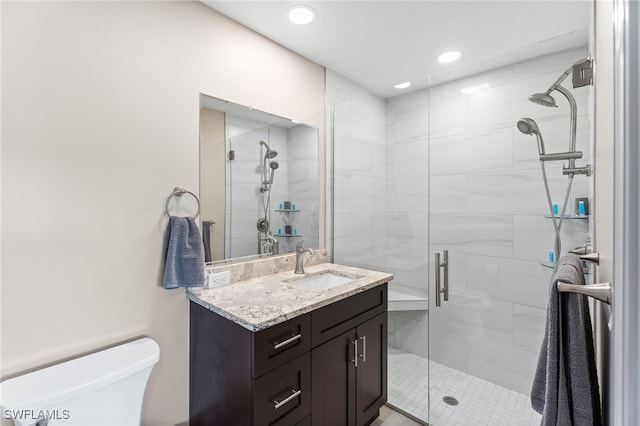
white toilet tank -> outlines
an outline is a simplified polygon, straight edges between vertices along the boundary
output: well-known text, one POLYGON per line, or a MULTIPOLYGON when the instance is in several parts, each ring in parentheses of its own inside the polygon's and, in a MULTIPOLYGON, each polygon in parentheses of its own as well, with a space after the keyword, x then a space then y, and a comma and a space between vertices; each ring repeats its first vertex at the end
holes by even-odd
POLYGON ((108 426, 123 425, 131 426, 140 424, 140 420, 144 393, 149 376, 153 367, 159 361, 159 345, 151 338, 143 338, 138 340, 95 353, 10 379, 0 383, 0 403, 3 418, 12 418, 16 426, 36 425, 41 417, 39 425, 75 425, 79 426, 100 425, 108 426))

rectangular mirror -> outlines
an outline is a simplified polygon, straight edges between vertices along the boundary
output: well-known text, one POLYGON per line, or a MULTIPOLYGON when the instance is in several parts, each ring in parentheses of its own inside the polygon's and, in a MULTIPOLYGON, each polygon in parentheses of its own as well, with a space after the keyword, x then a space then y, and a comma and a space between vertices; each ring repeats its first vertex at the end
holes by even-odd
POLYGON ((318 248, 319 242, 318 129, 292 120, 205 95, 200 96, 200 176, 201 228, 205 245, 205 259, 207 263, 251 258, 292 252, 299 241, 306 240, 305 247, 318 248))

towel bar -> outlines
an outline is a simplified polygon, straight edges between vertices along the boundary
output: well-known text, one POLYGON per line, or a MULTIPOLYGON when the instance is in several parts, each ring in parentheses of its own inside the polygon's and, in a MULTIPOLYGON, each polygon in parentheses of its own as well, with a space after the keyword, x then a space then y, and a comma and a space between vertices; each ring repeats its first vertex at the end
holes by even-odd
POLYGON ((174 197, 179 197, 185 194, 189 194, 195 199, 197 206, 197 210, 194 216, 194 218, 198 216, 200 212, 200 203, 198 197, 194 193, 187 190, 179 187, 175 187, 172 193, 168 197, 165 204, 165 212, 167 216, 171 216, 169 212, 169 204, 170 200, 174 197))
POLYGON ((572 250, 569 250, 569 252, 578 256, 580 260, 584 260, 595 264, 599 264, 599 252, 591 253, 588 252, 588 246, 583 247, 578 247, 572 250))
POLYGON ((557 288, 559 292, 576 293, 583 294, 594 298, 610 305, 612 297, 612 287, 611 283, 602 283, 586 285, 575 285, 560 281, 558 281, 557 288))

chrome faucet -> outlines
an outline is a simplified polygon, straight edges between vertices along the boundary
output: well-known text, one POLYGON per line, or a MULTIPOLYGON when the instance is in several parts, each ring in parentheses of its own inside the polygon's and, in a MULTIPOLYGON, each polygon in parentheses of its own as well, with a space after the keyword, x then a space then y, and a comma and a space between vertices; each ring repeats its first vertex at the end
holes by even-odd
POLYGON ((304 258, 304 253, 307 252, 312 255, 316 252, 312 249, 308 249, 303 248, 303 243, 307 241, 304 239, 297 243, 296 248, 296 261, 295 274, 305 274, 303 262, 304 258))

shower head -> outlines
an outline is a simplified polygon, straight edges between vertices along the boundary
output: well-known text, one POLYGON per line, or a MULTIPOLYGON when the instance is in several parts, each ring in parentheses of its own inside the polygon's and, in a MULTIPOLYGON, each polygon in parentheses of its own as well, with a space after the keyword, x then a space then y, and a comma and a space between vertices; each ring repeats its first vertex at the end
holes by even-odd
POLYGON ((259 143, 260 145, 264 145, 266 149, 265 156, 265 158, 271 159, 277 156, 278 152, 276 150, 270 149, 269 145, 265 142, 261 140, 259 143))
POLYGON ((267 149, 266 153, 265 154, 265 158, 271 159, 276 157, 278 154, 279 153, 275 150, 271 149, 267 149))
POLYGON ((521 118, 517 123, 518 130, 524 134, 530 135, 535 134, 537 139, 539 155, 544 155, 545 151, 544 144, 540 130, 537 124, 533 119, 529 118, 521 118))
POLYGON ((569 67, 549 88, 546 92, 542 93, 536 93, 531 95, 528 99, 532 102, 539 105, 549 107, 557 107, 557 104, 555 100, 550 94, 552 91, 557 90, 563 92, 561 84, 572 72, 573 67, 569 67))
POLYGON ((544 93, 536 93, 531 95, 528 99, 532 102, 536 104, 548 107, 557 107, 555 99, 550 95, 549 91, 544 93))
MULTIPOLYGON (((552 91, 557 91, 567 99, 570 107, 570 128, 569 153, 576 153, 576 132, 577 110, 577 105, 575 99, 569 90, 562 85, 562 83, 573 71, 573 65, 564 71, 560 76, 549 88, 545 93, 535 93, 528 98, 531 102, 548 107, 557 107, 557 104, 554 98, 550 95, 552 91)), ((575 159, 569 159, 569 168, 575 168, 575 159)), ((576 64, 583 62, 579 61, 576 64)))

